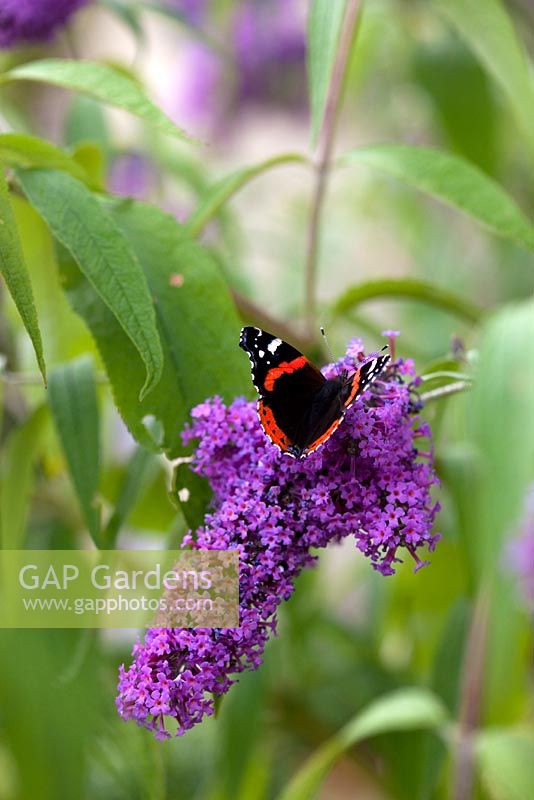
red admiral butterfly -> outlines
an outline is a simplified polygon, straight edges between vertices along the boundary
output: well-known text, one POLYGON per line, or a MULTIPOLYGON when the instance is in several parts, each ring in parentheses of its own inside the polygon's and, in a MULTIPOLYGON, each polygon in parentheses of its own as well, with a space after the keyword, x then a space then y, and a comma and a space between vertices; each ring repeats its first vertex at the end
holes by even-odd
POLYGON ((274 444, 284 453, 294 458, 304 458, 319 448, 332 434, 340 424, 346 411, 354 402, 384 370, 390 359, 389 355, 374 358, 361 366, 350 376, 347 371, 329 380, 299 351, 284 341, 267 332, 255 327, 244 327, 241 331, 239 345, 248 354, 251 364, 253 382, 259 394, 258 413, 264 431, 274 444))

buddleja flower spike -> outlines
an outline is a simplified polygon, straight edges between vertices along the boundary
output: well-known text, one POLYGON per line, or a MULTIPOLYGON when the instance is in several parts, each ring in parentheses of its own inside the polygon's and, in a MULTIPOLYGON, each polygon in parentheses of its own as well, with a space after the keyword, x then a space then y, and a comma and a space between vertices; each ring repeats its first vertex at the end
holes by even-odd
MULTIPOLYGON (((313 551, 352 535, 359 550, 369 558, 374 568, 385 575, 391 575, 403 549, 414 559, 416 570, 425 563, 418 554, 423 547, 432 551, 439 537, 431 531, 438 504, 431 499, 431 488, 438 482, 433 468, 431 446, 420 454, 416 445, 431 433, 415 412, 412 394, 418 383, 412 363, 397 359, 380 372, 371 387, 347 407, 342 421, 320 447, 303 458, 289 458, 268 439, 259 421, 255 402, 239 398, 227 407, 218 396, 192 409, 192 424, 183 434, 184 443, 196 442, 192 468, 208 480, 213 491, 213 510, 207 514, 203 525, 186 537, 184 544, 200 550, 238 550, 240 561, 240 625, 238 629, 199 630, 151 629, 143 644, 136 644, 130 668, 121 668, 117 705, 121 715, 155 731, 157 737, 169 736, 164 720, 173 718, 173 727, 179 735, 214 711, 214 698, 225 694, 241 671, 259 667, 267 640, 276 629, 278 604, 291 596, 297 575, 316 561, 313 551)), ((377 359, 365 358, 361 341, 353 339, 344 358, 322 370, 327 381, 377 359)), ((272 345, 273 355, 281 345, 272 345)))

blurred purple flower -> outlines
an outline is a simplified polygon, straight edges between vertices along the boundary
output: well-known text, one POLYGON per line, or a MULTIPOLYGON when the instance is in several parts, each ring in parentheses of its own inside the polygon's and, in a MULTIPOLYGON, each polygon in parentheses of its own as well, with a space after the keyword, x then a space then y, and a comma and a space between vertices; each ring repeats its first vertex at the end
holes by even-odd
POLYGON ((0 48, 7 48, 21 43, 45 41, 51 38, 57 29, 65 24, 69 16, 82 6, 87 4, 91 0, 0 0, 0 48))
POLYGON ((157 179, 156 171, 153 165, 145 156, 135 153, 120 154, 112 161, 108 176, 108 187, 111 192, 141 200, 146 200, 156 185, 157 179))
MULTIPOLYGON (((208 478, 214 493, 214 510, 206 516, 204 525, 184 540, 195 549, 233 549, 240 553, 240 627, 236 629, 149 629, 144 643, 135 645, 131 667, 121 666, 117 704, 120 715, 154 731, 159 738, 169 737, 164 718, 175 718, 178 736, 214 711, 214 698, 226 693, 240 672, 259 667, 267 640, 276 629, 276 607, 293 593, 295 576, 317 560, 312 550, 353 535, 357 546, 383 575, 392 575, 401 548, 407 550, 419 569, 424 563, 417 552, 422 548, 433 550, 439 537, 431 532, 438 505, 431 500, 430 488, 438 483, 432 464, 432 452, 423 453, 415 448, 419 439, 431 436, 428 426, 414 412, 412 384, 403 382, 400 361, 347 413, 343 423, 322 448, 301 462, 282 455, 265 436, 259 424, 255 403, 238 398, 227 408, 220 398, 213 398, 192 409, 193 425, 184 432, 184 443, 198 439, 193 470, 208 478)), ((324 370, 327 375, 363 359, 361 343, 353 340, 344 359, 324 370)))
POLYGON ((219 126, 228 97, 228 87, 223 79, 223 65, 219 56, 203 43, 194 41, 186 43, 181 52, 171 95, 165 105, 170 115, 180 126, 196 128, 202 136, 211 133, 219 126))
MULTIPOLYGON (((195 127, 204 135, 213 135, 233 120, 236 110, 252 104, 284 105, 296 110, 305 108, 307 96, 305 62, 305 8, 300 0, 246 0, 237 4, 230 20, 231 30, 224 48, 226 56, 220 54, 201 42, 188 42, 182 50, 177 64, 175 81, 167 104, 170 115, 185 127, 195 127)), ((209 28, 207 13, 197 15, 202 27, 209 28)), ((182 2, 173 3, 181 10, 182 2)))
POLYGON ((507 550, 507 559, 509 566, 517 577, 521 594, 529 608, 534 612, 534 484, 527 494, 523 516, 519 524, 517 535, 509 542, 507 550))
POLYGON ((257 0, 249 0, 237 5, 234 18, 233 40, 237 75, 236 102, 240 105, 247 102, 290 104, 302 109, 306 101, 306 83, 305 60, 306 54, 305 21, 302 3, 297 0, 272 0, 268 3, 257 0))
POLYGON ((165 0, 166 5, 173 8, 182 15, 185 20, 191 24, 198 24, 204 19, 206 12, 207 0, 165 0))

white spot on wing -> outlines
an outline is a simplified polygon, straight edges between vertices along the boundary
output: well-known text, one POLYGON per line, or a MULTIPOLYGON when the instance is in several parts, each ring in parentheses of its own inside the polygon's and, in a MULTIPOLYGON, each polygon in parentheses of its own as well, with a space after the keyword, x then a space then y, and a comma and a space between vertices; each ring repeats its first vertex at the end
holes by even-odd
POLYGON ((262 358, 264 357, 265 353, 263 350, 259 350, 258 353, 259 357, 262 358))
POLYGON ((267 344, 267 349, 273 354, 275 353, 278 347, 282 344, 282 340, 278 338, 277 338, 270 342, 268 346, 267 344))

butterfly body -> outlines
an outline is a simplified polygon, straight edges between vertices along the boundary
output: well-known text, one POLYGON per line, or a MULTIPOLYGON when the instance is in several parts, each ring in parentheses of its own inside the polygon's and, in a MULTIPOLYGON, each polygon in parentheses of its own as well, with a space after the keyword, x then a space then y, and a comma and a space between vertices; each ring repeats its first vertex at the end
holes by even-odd
POLYGON ((372 360, 361 366, 350 376, 347 371, 329 380, 298 350, 274 335, 255 327, 246 327, 241 330, 240 345, 248 354, 251 364, 253 382, 259 394, 258 407, 259 418, 265 432, 274 444, 284 453, 295 458, 303 458, 313 452, 329 438, 341 422, 347 410, 378 375, 382 373, 389 361, 389 356, 383 356, 372 360))

